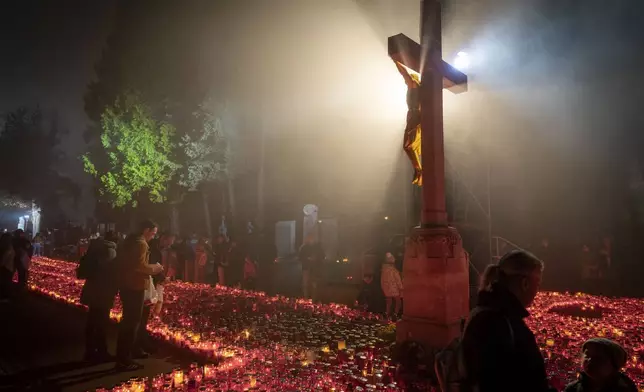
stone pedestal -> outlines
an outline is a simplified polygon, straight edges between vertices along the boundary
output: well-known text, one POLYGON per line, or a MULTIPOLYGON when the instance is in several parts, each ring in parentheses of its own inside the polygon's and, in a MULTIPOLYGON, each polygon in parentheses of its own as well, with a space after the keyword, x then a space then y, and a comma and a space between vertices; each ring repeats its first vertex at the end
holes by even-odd
POLYGON ((429 350, 445 348, 454 338, 460 336, 462 320, 466 318, 469 312, 469 270, 468 263, 460 236, 454 227, 438 227, 434 228, 417 228, 413 230, 406 244, 404 266, 403 264, 404 302, 403 318, 397 325, 397 342, 412 340, 422 343, 429 350))

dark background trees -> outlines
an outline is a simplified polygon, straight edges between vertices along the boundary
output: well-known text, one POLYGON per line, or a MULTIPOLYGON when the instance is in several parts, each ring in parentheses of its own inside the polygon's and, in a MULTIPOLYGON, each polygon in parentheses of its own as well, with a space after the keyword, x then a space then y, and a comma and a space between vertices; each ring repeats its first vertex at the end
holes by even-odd
POLYGON ((22 107, 6 114, 2 120, 2 124, 0 132, 0 165, 2 172, 0 179, 0 190, 17 197, 25 202, 35 202, 43 210, 43 219, 42 224, 53 224, 61 214, 60 202, 65 198, 70 198, 75 202, 80 195, 80 190, 77 184, 69 178, 61 175, 57 169, 62 160, 65 156, 61 148, 60 141, 65 132, 62 128, 56 115, 52 115, 47 118, 39 108, 22 107))
MULTIPOLYGON (((127 92, 135 92, 153 120, 174 127, 170 143, 172 147, 167 158, 177 165, 174 175, 163 185, 166 191, 163 197, 154 199, 156 206, 144 200, 138 200, 141 213, 152 214, 178 231, 177 213, 188 192, 201 192, 204 209, 199 231, 212 233, 211 217, 221 214, 219 207, 209 212, 208 204, 218 199, 209 200, 209 195, 225 189, 227 182, 226 154, 230 152, 222 129, 215 130, 217 119, 214 106, 210 104, 211 79, 217 70, 212 56, 208 55, 203 39, 208 22, 204 10, 207 4, 192 3, 189 8, 175 1, 119 1, 111 31, 101 56, 95 67, 96 76, 89 84, 84 98, 86 115, 93 121, 85 135, 94 165, 108 167, 105 145, 99 141, 105 130, 101 119, 118 98, 127 92)), ((105 213, 100 220, 114 220, 120 210, 103 207, 98 210, 105 213)), ((100 201, 111 203, 104 193, 97 192, 100 201)), ((124 184, 116 184, 125 178, 113 178, 117 187, 124 184)), ((113 207, 123 207, 117 202, 113 207)), ((97 191, 102 188, 97 182, 97 191)))

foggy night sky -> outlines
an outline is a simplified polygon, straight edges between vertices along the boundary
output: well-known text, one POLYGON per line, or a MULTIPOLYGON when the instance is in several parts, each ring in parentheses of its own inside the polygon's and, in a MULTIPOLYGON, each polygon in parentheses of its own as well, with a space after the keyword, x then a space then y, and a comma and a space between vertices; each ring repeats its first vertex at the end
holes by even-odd
MULTIPOLYGON (((464 48, 485 60, 480 69, 469 71, 472 91, 467 97, 446 98, 445 119, 448 147, 451 139, 472 143, 472 136, 487 130, 497 141, 494 152, 499 167, 498 186, 501 191, 519 176, 505 159, 524 159, 521 152, 514 151, 514 140, 534 139, 535 150, 541 145, 591 158, 566 165, 587 170, 593 154, 609 145, 608 155, 634 154, 641 146, 643 121, 640 107, 644 93, 642 48, 644 17, 644 5, 638 0, 588 1, 504 0, 486 1, 454 0, 447 3, 444 24, 444 52, 446 57, 464 48)), ((419 0, 246 0, 213 2, 213 45, 226 40, 221 78, 232 80, 221 89, 248 96, 249 86, 284 86, 277 102, 272 92, 259 98, 282 108, 270 121, 283 137, 294 134, 313 121, 310 131, 319 136, 318 142, 327 148, 337 145, 343 132, 319 133, 352 125, 351 113, 374 117, 368 112, 360 113, 361 90, 378 82, 362 72, 370 62, 383 69, 391 67, 386 56, 386 36, 402 32, 417 40, 419 0), (332 77, 343 74, 355 87, 340 97, 332 94, 341 84, 328 83, 332 77), (261 70, 255 81, 244 80, 250 70, 261 70), (333 64, 334 55, 342 57, 346 64, 333 64), (294 71, 293 81, 287 79, 289 67, 294 71), (312 64, 326 64, 322 69, 311 69, 312 64), (287 118, 289 111, 298 112, 295 119, 287 118), (293 122, 292 132, 283 119, 293 122), (320 99, 307 100, 318 93, 320 99), (342 46, 343 35, 349 42, 342 46), (358 48, 349 55, 349 47, 358 48)), ((3 20, 0 26, 0 112, 38 103, 46 110, 56 110, 70 133, 66 141, 70 162, 62 169, 75 179, 86 181, 75 158, 83 149, 82 133, 87 124, 82 97, 109 30, 115 8, 114 0, 9 0, 3 2, 3 20)), ((351 183, 350 179, 327 177, 313 165, 310 170, 320 178, 320 190, 337 180, 343 185, 351 183)), ((356 119, 356 131, 351 143, 374 133, 356 119)), ((529 181, 539 190, 551 186, 533 174, 529 181)), ((394 130, 402 125, 403 119, 380 126, 394 130)), ((379 146, 373 153, 381 156, 386 146, 379 146)), ((394 132, 387 140, 399 140, 394 132)), ((539 166, 539 150, 533 164, 539 166)), ((340 154, 351 155, 345 147, 340 154)), ((352 196, 365 195, 361 189, 352 196)), ((540 159, 547 163, 545 152, 540 159)), ((80 209, 91 210, 89 204, 80 209)))
MULTIPOLYGON (((67 155, 65 162, 60 166, 60 171, 81 184, 88 184, 88 178, 83 174, 81 166, 75 158, 84 151, 83 133, 88 121, 83 110, 83 94, 86 86, 93 74, 93 66, 99 55, 105 38, 109 30, 108 23, 114 8, 114 1, 108 0, 85 1, 71 0, 50 1, 42 0, 3 1, 3 15, 0 27, 0 114, 24 106, 40 105, 46 115, 55 111, 60 118, 61 128, 69 132, 63 139, 63 149, 67 155)), ((92 213, 93 205, 91 198, 85 197, 80 206, 67 206, 72 218, 82 219, 84 214, 92 213)))

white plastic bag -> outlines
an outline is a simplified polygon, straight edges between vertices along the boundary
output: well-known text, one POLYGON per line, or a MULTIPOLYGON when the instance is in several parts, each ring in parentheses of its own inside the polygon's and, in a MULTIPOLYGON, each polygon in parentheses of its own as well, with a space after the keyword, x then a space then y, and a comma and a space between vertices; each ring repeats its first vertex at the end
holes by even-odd
POLYGON ((159 299, 158 293, 155 287, 152 277, 150 275, 149 279, 149 283, 148 287, 145 291, 144 296, 144 300, 146 304, 156 304, 159 299))

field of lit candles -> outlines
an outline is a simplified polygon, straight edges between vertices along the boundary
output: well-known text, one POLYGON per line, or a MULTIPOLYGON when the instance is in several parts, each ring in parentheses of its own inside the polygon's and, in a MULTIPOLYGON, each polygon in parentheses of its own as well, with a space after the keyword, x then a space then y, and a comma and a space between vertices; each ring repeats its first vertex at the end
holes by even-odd
MULTIPOLYGON (((411 388, 396 377, 396 368, 390 357, 388 343, 380 337, 380 331, 387 325, 375 315, 333 304, 313 304, 309 301, 283 297, 268 297, 262 293, 176 281, 166 284, 162 316, 149 324, 150 332, 158 338, 199 354, 204 363, 145 380, 131 380, 119 386, 104 386, 113 391, 242 391, 247 390, 270 391, 403 391, 411 388)), ((644 391, 644 300, 623 298, 616 299, 582 294, 540 293, 533 307, 528 322, 536 336, 546 359, 551 383, 560 390, 576 378, 582 342, 591 337, 601 336, 616 340, 627 348, 630 358, 625 371, 644 391)), ((32 263, 29 284, 30 289, 59 301, 81 307, 79 299, 83 281, 75 278, 75 263, 37 257, 32 263)), ((111 316, 117 320, 121 317, 118 300, 111 316)))

